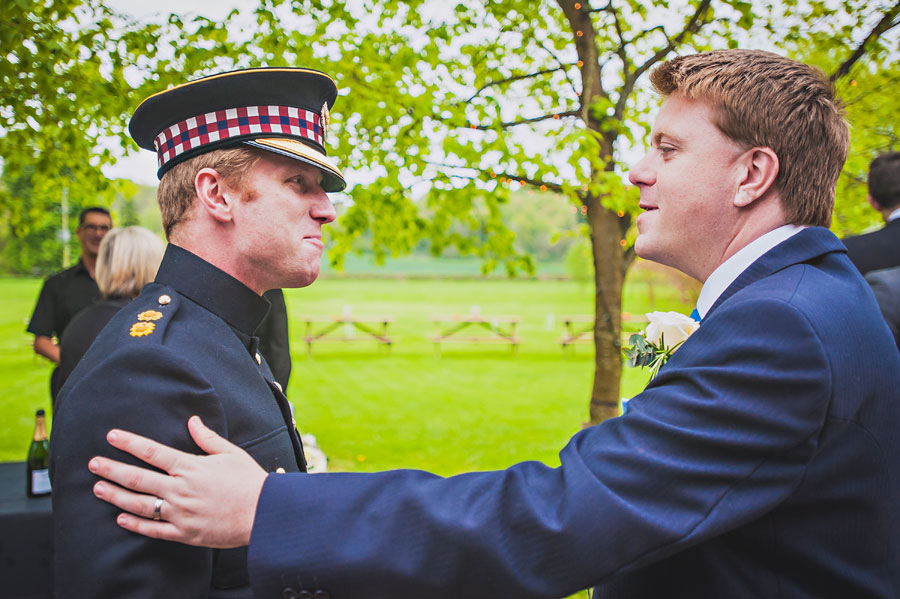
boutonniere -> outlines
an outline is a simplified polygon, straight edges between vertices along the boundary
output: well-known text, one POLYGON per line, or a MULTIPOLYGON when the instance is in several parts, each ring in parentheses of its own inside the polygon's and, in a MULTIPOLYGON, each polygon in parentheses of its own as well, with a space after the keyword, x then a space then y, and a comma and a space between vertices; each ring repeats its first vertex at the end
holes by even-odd
POLYGON ((629 342, 632 346, 625 348, 628 367, 649 367, 651 380, 657 375, 660 369, 674 352, 700 326, 697 322, 688 316, 677 312, 652 312, 646 314, 648 324, 645 330, 639 333, 631 335, 629 342))

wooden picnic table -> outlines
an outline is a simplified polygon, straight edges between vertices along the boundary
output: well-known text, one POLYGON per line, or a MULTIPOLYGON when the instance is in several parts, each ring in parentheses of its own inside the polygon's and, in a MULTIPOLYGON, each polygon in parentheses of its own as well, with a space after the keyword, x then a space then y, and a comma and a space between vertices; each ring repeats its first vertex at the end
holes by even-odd
POLYGON ((394 318, 390 316, 359 316, 347 314, 321 317, 317 316, 310 316, 300 318, 306 325, 305 341, 311 356, 313 343, 323 341, 331 341, 346 342, 376 340, 380 346, 385 346, 389 351, 392 345, 392 340, 388 335, 388 329, 394 318), (360 336, 354 335, 353 331, 359 331, 364 334, 360 336))
MULTIPOLYGON (((577 343, 592 343, 593 339, 595 315, 572 315, 562 317, 562 321, 566 330, 560 340, 560 344, 564 350, 569 346, 573 346, 577 343)), ((633 334, 634 330, 626 330, 626 328, 633 329, 633 326, 626 327, 627 323, 633 325, 638 324, 642 325, 647 323, 643 316, 639 318, 627 312, 622 312, 622 335, 623 341, 627 341, 629 337, 633 334)))
POLYGON ((564 316, 562 320, 564 324, 565 331, 560 341, 563 349, 576 343, 593 342, 593 333, 595 318, 593 315, 573 315, 569 316, 564 316))
POLYGON ((431 320, 438 326, 438 332, 430 337, 435 346, 436 353, 440 354, 440 345, 447 342, 468 343, 506 343, 510 345, 512 351, 515 352, 520 341, 516 333, 516 328, 521 319, 517 316, 503 315, 484 315, 474 312, 466 315, 433 316, 431 320), (460 335, 462 331, 471 332, 470 327, 487 330, 489 335, 481 334, 460 335))

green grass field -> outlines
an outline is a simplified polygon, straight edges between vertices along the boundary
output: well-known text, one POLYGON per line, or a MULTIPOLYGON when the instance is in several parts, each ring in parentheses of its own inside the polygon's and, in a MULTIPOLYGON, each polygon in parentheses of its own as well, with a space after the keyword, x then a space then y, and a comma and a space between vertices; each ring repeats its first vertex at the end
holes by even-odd
MULTIPOLYGON (((333 470, 368 471, 399 467, 420 468, 447 475, 467 470, 501 468, 521 460, 534 459, 556 465, 558 452, 586 419, 593 369, 591 345, 581 345, 565 354, 558 343, 562 331, 561 316, 592 313, 592 288, 572 281, 538 280, 355 279, 326 276, 309 288, 286 291, 291 326, 293 371, 288 391, 301 431, 315 434, 333 470), (476 305, 483 315, 518 315, 521 319, 518 332, 523 341, 514 355, 506 345, 447 345, 438 357, 427 336, 435 332, 431 316, 469 312, 476 305), (301 317, 337 315, 348 309, 355 315, 393 315, 390 334, 395 344, 389 353, 373 341, 317 343, 310 357, 302 340, 305 330, 301 317)), ((35 408, 48 408, 50 364, 34 355, 24 329, 40 287, 39 279, 0 278, 0 423, 0 461, 23 460, 29 443, 35 408)), ((689 310, 695 297, 672 283, 669 275, 644 266, 633 270, 626 287, 625 309, 637 315, 652 309, 689 310)), ((621 394, 627 397, 639 392, 646 380, 646 372, 626 370, 621 394)))

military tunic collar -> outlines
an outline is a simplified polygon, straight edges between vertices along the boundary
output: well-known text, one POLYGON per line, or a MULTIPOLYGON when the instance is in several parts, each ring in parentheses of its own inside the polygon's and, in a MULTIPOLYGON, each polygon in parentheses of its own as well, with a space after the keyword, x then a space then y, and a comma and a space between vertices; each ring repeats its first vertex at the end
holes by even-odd
POLYGON ((270 303, 238 280, 192 253, 176 245, 169 243, 155 280, 158 283, 172 287, 179 293, 208 310, 226 322, 234 329, 249 338, 261 323, 269 311, 270 303))

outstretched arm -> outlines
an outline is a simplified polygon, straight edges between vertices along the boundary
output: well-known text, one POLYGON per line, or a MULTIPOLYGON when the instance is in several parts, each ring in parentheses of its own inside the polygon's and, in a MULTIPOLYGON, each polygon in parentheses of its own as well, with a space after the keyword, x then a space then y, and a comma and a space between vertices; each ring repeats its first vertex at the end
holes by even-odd
POLYGON ((36 335, 33 344, 33 348, 35 353, 44 357, 58 364, 60 361, 60 348, 58 344, 54 342, 52 338, 47 336, 36 335))
POLYGON ((111 430, 106 437, 111 445, 165 471, 168 475, 98 456, 89 461, 89 469, 94 473, 131 490, 103 481, 94 484, 94 495, 128 512, 119 515, 117 522, 123 528, 149 537, 214 548, 231 548, 249 544, 258 498, 267 474, 246 452, 221 437, 203 424, 199 417, 193 415, 188 421, 188 428, 195 443, 210 456, 200 456, 176 450, 141 436, 121 430, 111 430), (157 497, 163 500, 159 510, 160 521, 153 520, 157 497))

